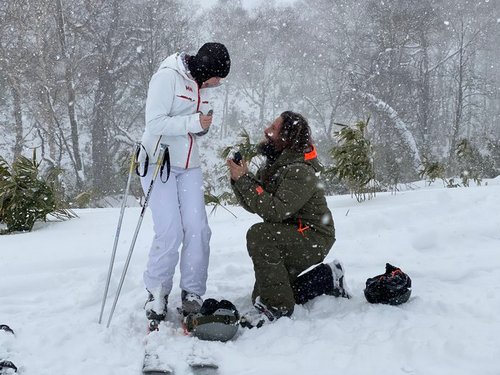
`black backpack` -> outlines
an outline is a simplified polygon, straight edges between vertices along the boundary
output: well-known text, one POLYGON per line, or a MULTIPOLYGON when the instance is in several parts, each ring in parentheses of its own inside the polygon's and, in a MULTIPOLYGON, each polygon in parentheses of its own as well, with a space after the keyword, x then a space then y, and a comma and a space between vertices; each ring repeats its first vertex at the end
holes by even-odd
POLYGON ((378 303, 394 305, 398 305, 408 301, 411 294, 411 278, 399 268, 386 263, 386 273, 367 279, 366 283, 366 287, 364 291, 365 296, 368 302, 373 303, 378 303))

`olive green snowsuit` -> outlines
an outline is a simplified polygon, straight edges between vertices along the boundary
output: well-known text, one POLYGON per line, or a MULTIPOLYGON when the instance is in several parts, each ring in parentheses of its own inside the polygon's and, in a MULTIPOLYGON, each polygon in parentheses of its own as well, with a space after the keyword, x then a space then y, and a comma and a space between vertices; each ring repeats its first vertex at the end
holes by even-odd
POLYGON ((254 303, 257 296, 269 307, 277 309, 287 315, 292 314, 295 303, 293 283, 299 274, 311 266, 323 261, 335 241, 334 222, 326 201, 318 176, 322 168, 317 159, 315 149, 304 154, 285 149, 274 163, 267 164, 258 171, 256 177, 250 173, 231 183, 238 200, 245 209, 260 216, 264 222, 253 225, 247 233, 247 249, 253 262, 256 282, 252 296, 254 303))

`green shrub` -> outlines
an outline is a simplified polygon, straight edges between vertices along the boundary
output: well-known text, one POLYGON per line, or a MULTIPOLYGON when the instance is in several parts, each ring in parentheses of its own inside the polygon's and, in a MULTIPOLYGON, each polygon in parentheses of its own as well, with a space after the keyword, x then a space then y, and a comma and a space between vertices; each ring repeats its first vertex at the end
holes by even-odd
POLYGON ((487 149, 491 157, 492 161, 492 169, 491 174, 487 177, 493 178, 499 175, 500 173, 500 139, 488 139, 486 143, 487 147, 487 149))
POLYGON ((36 160, 35 151, 31 160, 23 156, 14 161, 11 168, 4 158, 0 157, 0 221, 8 226, 2 233, 7 233, 17 231, 31 231, 35 222, 39 220, 46 221, 49 214, 58 219, 65 219, 77 216, 71 210, 65 209, 63 203, 58 194, 58 176, 61 171, 57 169, 52 169, 43 179, 39 174, 39 164, 36 160))
POLYGON ((258 145, 251 143, 250 137, 249 133, 245 129, 240 135, 242 141, 235 146, 229 146, 223 149, 221 153, 221 156, 224 161, 228 158, 233 150, 238 150, 241 154, 243 159, 249 164, 250 164, 253 158, 258 155, 258 145))
POLYGON ((226 160, 234 156, 234 152, 237 151, 242 155, 242 159, 246 161, 250 167, 250 165, 255 157, 258 156, 258 145, 251 142, 249 133, 244 129, 239 136, 241 137, 241 141, 237 144, 232 146, 227 146, 220 151, 220 156, 223 161, 219 170, 218 176, 214 184, 207 183, 207 179, 204 180, 207 187, 205 195, 205 203, 208 205, 221 206, 224 204, 237 204, 237 200, 231 191, 228 174, 228 168, 226 164, 226 160), (223 192, 217 195, 214 192, 216 191, 223 192))
POLYGON ((334 160, 334 166, 329 172, 333 174, 346 184, 352 195, 353 193, 358 201, 362 201, 373 196, 374 192, 372 185, 375 181, 375 177, 372 159, 371 144, 365 137, 365 130, 369 122, 359 121, 354 128, 346 126, 336 134, 340 142, 340 146, 335 147, 329 152, 334 160))
POLYGON ((421 166, 419 173, 420 178, 424 178, 428 181, 429 185, 437 179, 441 179, 446 185, 448 182, 445 177, 446 170, 446 166, 439 162, 435 162, 424 159, 421 166))
POLYGON ((481 184, 485 161, 478 150, 466 139, 461 139, 457 145, 456 150, 455 149, 460 170, 460 176, 463 186, 468 187, 471 179, 478 185, 481 184))

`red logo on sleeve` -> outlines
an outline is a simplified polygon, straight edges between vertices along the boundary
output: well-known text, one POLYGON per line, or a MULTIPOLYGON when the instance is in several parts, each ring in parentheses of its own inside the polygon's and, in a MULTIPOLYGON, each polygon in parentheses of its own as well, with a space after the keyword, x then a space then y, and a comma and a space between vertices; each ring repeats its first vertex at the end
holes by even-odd
POLYGON ((264 193, 264 190, 261 186, 257 186, 255 190, 256 190, 257 194, 260 195, 264 193))

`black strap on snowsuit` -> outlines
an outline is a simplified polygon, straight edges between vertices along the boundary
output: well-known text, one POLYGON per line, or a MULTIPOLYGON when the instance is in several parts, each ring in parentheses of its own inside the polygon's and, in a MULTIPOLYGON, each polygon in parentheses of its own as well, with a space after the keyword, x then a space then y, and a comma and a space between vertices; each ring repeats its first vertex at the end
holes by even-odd
MULTIPOLYGON (((142 143, 137 149, 135 158, 136 160, 136 166, 135 170, 137 175, 144 178, 147 174, 149 165, 149 156, 142 143), (138 162, 141 149, 144 150, 146 157, 145 157, 143 173, 139 170, 140 163, 138 162)), ((171 167, 170 156, 168 147, 166 147, 162 156, 161 161, 160 175, 160 179, 162 183, 166 183, 170 177, 171 167), (165 168, 166 166, 166 179, 163 178, 165 168)))
POLYGON ((160 181, 165 184, 168 180, 170 175, 171 167, 169 149, 170 148, 166 147, 162 158, 162 165, 160 171, 160 181), (166 166, 166 178, 167 179, 163 180, 163 174, 165 166, 166 166))

